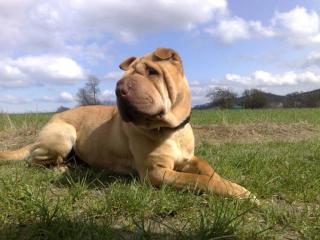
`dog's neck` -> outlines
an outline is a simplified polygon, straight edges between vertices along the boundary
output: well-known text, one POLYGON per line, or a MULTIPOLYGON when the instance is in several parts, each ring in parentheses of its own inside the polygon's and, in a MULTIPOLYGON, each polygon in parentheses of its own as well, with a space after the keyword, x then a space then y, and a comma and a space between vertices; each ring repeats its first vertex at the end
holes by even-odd
POLYGON ((190 122, 191 116, 191 112, 180 124, 174 127, 162 127, 151 129, 152 134, 160 135, 164 135, 171 134, 180 129, 181 129, 190 122))
MULTIPOLYGON (((165 138, 169 136, 175 132, 185 127, 190 121, 191 117, 191 112, 180 124, 174 127, 163 127, 151 128, 153 129, 147 128, 135 127, 135 129, 147 136, 151 138, 155 138, 153 137, 160 138, 165 138)), ((135 125, 131 123, 133 127, 135 125)))
POLYGON ((161 127, 160 126, 159 131, 174 131, 178 130, 182 128, 187 124, 190 122, 191 116, 191 112, 190 115, 177 126, 175 127, 161 127))

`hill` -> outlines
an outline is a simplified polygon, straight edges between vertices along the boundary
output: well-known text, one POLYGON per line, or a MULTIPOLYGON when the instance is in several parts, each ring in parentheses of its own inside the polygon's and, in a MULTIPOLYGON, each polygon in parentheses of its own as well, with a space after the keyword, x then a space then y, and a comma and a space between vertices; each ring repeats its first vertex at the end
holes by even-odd
MULTIPOLYGON (((279 95, 271 93, 266 92, 262 92, 263 96, 267 99, 268 105, 270 108, 289 107, 320 107, 320 89, 304 92, 295 92, 285 95, 279 95)), ((204 103, 206 104, 202 104, 194 106, 193 109, 206 109, 218 107, 216 104, 212 103, 204 103)), ((241 106, 243 102, 244 98, 243 96, 236 98, 236 106, 241 106)))

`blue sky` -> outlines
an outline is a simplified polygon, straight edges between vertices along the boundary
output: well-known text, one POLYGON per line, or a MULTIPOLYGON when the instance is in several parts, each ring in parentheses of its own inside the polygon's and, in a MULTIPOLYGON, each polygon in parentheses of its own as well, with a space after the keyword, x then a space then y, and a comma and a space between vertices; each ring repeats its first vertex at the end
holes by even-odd
POLYGON ((101 81, 101 98, 105 100, 114 100, 114 86, 122 73, 117 66, 129 56, 142 55, 160 46, 175 48, 182 57, 187 77, 190 83, 194 105, 208 101, 205 96, 210 89, 218 86, 230 88, 240 94, 244 89, 255 88, 279 94, 285 94, 295 91, 305 91, 320 88, 320 1, 272 0, 265 1, 257 0, 187 0, 183 1, 173 0, 129 0, 125 1, 109 0, 74 0, 66 1, 13 0, 0 2, 0 23, 2 27, 0 35, 0 111, 10 112, 41 111, 53 111, 60 105, 71 107, 76 106, 75 96, 78 89, 83 86, 88 75, 96 75, 101 81))

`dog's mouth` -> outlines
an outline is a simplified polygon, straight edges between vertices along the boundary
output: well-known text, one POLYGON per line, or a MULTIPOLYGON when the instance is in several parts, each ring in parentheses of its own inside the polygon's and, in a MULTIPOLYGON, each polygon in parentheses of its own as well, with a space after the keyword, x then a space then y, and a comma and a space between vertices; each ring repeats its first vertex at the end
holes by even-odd
MULTIPOLYGON (((155 112, 155 113, 138 109, 138 108, 126 101, 121 101, 123 100, 119 99, 117 101, 118 108, 122 119, 126 122, 131 122, 136 125, 144 125, 148 126, 154 122, 162 119, 165 113, 164 109, 161 109, 155 112)), ((149 108, 145 107, 147 108, 142 108, 147 110, 149 108)))

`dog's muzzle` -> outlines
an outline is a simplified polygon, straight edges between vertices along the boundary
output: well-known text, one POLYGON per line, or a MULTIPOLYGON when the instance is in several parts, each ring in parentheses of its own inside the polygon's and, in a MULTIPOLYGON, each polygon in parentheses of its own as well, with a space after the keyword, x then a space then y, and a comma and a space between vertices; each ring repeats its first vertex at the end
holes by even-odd
POLYGON ((129 79, 125 78, 120 80, 117 84, 115 92, 117 97, 117 103, 120 114, 123 120, 127 122, 139 123, 150 122, 157 119, 161 118, 164 114, 164 109, 156 103, 154 99, 147 91, 142 91, 146 89, 140 88, 135 82, 129 79))

